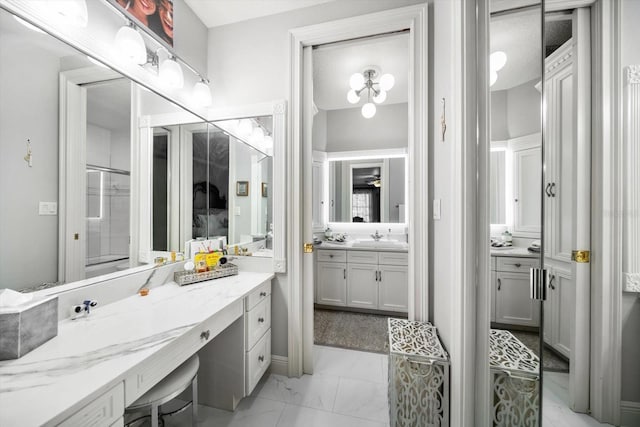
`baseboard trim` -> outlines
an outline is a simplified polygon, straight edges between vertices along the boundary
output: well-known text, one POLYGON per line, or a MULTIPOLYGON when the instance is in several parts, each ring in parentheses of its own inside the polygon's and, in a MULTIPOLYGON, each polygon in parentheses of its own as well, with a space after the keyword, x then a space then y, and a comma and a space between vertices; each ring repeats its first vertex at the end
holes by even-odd
POLYGON ((621 426, 626 426, 631 427, 640 425, 640 402, 626 401, 621 401, 620 407, 621 413, 621 426))
POLYGON ((288 357, 280 356, 276 355, 272 355, 271 358, 270 372, 274 374, 288 376, 288 357))

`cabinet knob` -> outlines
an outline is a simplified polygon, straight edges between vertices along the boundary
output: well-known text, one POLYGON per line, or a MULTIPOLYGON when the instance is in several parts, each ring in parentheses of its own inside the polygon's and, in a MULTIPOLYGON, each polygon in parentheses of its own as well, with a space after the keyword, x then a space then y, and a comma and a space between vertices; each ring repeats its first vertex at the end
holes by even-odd
POLYGON ((210 330, 206 330, 206 331, 201 332, 200 337, 202 339, 208 340, 210 336, 210 330))
POLYGON ((515 266, 519 268, 520 266, 521 268, 521 263, 516 263, 515 266))
POLYGON ((266 320, 264 318, 260 317, 259 319, 258 317, 258 322, 261 323, 262 323, 266 320))
POLYGON ((335 256, 332 254, 330 254, 329 257, 332 258, 335 256))
POLYGON ((260 296, 262 297, 266 297, 267 295, 267 293, 263 291, 264 292, 260 292, 260 296))
POLYGON ((262 355, 261 354, 258 358, 259 361, 262 362, 264 361, 264 356, 262 355))
POLYGON ((498 285, 497 290, 500 291, 501 289, 501 279, 499 278, 497 279, 498 285))

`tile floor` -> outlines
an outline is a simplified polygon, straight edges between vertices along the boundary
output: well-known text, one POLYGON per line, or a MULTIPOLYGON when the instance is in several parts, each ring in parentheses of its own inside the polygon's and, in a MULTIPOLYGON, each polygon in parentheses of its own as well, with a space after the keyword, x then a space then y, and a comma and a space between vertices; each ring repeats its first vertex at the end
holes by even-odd
MULTIPOLYGON (((263 378, 250 397, 243 399, 234 413, 203 406, 199 407, 199 426, 244 427, 381 427, 389 426, 387 392, 387 379, 388 359, 386 355, 315 345, 314 350, 315 372, 312 376, 306 375, 301 378, 292 378, 271 374, 263 378)), ((573 413, 567 406, 568 396, 568 374, 545 371, 544 376, 544 427, 581 427, 604 426, 586 415, 573 413)), ((191 427, 190 410, 167 419, 166 427, 191 427)))

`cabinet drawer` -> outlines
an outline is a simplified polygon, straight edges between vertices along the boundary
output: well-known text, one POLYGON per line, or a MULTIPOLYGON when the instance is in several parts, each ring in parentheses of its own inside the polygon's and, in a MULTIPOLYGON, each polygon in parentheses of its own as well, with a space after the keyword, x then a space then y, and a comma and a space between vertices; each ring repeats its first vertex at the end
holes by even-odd
POLYGON ((250 311, 254 307, 260 302, 264 300, 271 295, 271 282, 272 281, 268 280, 256 288, 253 292, 249 294, 247 298, 246 311, 250 311))
POLYGON ((125 406, 129 406, 136 400, 175 369, 182 363, 230 325, 244 313, 242 300, 238 300, 190 331, 176 339, 167 347, 135 368, 135 372, 125 379, 125 406))
POLYGON ((386 265, 395 265, 408 266, 408 253, 396 252, 378 252, 378 260, 379 264, 386 265))
POLYGON ((269 329, 265 334, 251 350, 246 353, 246 395, 250 394, 270 364, 271 360, 271 330, 269 329))
POLYGON ((378 264, 378 252, 360 251, 348 251, 347 256, 347 262, 350 263, 375 264, 378 264))
POLYGON ((319 250, 317 253, 317 261, 322 262, 346 262, 346 251, 342 250, 319 250))
POLYGON ((262 301, 248 312, 246 316, 246 348, 247 350, 251 349, 270 327, 271 323, 271 299, 269 295, 267 298, 262 301))
POLYGON ((110 426, 118 421, 122 416, 124 412, 124 384, 121 382, 58 425, 65 427, 110 426))
POLYGON ((529 273, 530 268, 538 267, 539 261, 535 258, 507 257, 498 257, 497 262, 497 271, 512 272, 529 273))

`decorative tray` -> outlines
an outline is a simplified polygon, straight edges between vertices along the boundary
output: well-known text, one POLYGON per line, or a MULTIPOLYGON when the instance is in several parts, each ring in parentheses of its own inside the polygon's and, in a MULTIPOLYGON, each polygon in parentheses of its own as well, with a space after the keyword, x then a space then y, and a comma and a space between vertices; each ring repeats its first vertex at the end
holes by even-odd
POLYGON ((235 264, 227 263, 216 268, 216 269, 200 273, 187 271, 179 271, 174 273, 174 281, 181 286, 214 279, 226 277, 238 274, 238 268, 235 264))

